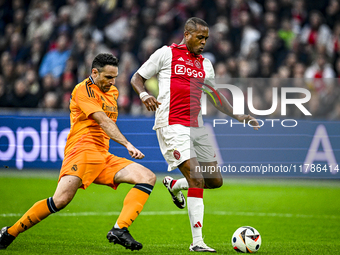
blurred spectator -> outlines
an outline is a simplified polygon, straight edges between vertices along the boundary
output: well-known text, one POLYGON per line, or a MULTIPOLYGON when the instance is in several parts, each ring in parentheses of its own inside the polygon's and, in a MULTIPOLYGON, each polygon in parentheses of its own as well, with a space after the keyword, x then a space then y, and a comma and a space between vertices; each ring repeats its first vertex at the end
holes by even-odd
POLYGON ((10 44, 11 37, 15 30, 14 29, 14 25, 11 23, 7 24, 6 23, 4 35, 1 37, 0 38, 0 51, 2 52, 4 50, 8 49, 8 48, 10 44))
POLYGON ((127 51, 126 51, 121 54, 119 67, 122 72, 126 74, 130 77, 138 68, 138 62, 135 56, 129 52, 127 51))
POLYGON ((28 65, 25 62, 21 61, 17 63, 16 62, 14 73, 15 71, 15 77, 22 78, 24 77, 28 69, 28 65))
POLYGON ((13 93, 10 94, 9 99, 9 105, 10 107, 21 108, 32 108, 37 106, 39 102, 38 98, 35 98, 29 91, 27 84, 24 79, 19 79, 15 81, 14 85, 14 89, 13 93))
POLYGON ((11 58, 14 62, 17 62, 26 58, 27 53, 28 49, 23 45, 23 39, 21 34, 17 32, 15 32, 11 35, 10 42, 8 49, 9 54, 10 52, 11 58))
MULTIPOLYGON (((138 114, 153 114, 143 108, 138 97, 128 82, 132 73, 159 47, 181 42, 183 35, 183 25, 187 18, 196 16, 206 20, 210 28, 210 35, 205 48, 204 57, 210 59, 215 68, 216 78, 220 80, 235 78, 235 84, 241 88, 253 87, 254 107, 258 109, 270 109, 271 88, 283 86, 303 87, 312 90, 314 98, 310 104, 316 116, 332 119, 339 118, 339 110, 340 82, 329 78, 334 77, 340 78, 340 0, 313 1, 309 0, 178 0, 146 0, 142 1, 134 0, 32 0, 28 1, 18 0, 9 1, 0 0, 0 106, 9 106, 20 98, 33 97, 38 107, 68 110, 70 94, 75 84, 90 76, 92 59, 100 52, 111 52, 120 59, 120 72, 117 82, 121 92, 119 100, 122 113, 138 114), (276 78, 271 80, 250 79, 250 77, 267 78, 276 78), (24 83, 27 88, 22 89, 24 83)), ((151 78, 146 85, 151 94, 157 95, 157 81, 151 78)), ((288 109, 292 117, 304 117, 293 107, 288 109)), ((279 107, 272 116, 280 117, 279 107)), ((215 108, 207 108, 213 113, 215 108)))
POLYGON ((86 1, 80 0, 67 0, 68 5, 67 6, 70 10, 70 17, 71 23, 73 27, 77 27, 85 18, 89 10, 88 9, 88 5, 86 1))
POLYGON ((245 0, 231 0, 232 3, 231 8, 230 18, 231 24, 234 28, 239 28, 241 25, 241 12, 247 12, 249 11, 249 7, 245 0))
POLYGON ((29 69, 25 74, 24 80, 25 78, 28 87, 29 93, 35 96, 37 100, 39 100, 41 99, 42 89, 40 84, 38 80, 37 74, 34 69, 29 69))
POLYGON ((232 0, 216 0, 214 4, 215 4, 215 6, 211 6, 207 14, 207 23, 209 24, 213 24, 218 23, 218 18, 221 17, 230 17, 230 8, 232 0))
POLYGON ((329 0, 328 7, 327 5, 326 12, 326 19, 327 25, 331 27, 333 30, 335 23, 340 21, 340 5, 339 0, 329 0))
MULTIPOLYGON (((309 24, 306 24, 303 28, 301 32, 301 42, 308 45, 308 46, 312 47, 313 46, 326 46, 327 42, 329 41, 331 36, 331 32, 329 28, 325 23, 324 25, 323 17, 321 13, 317 11, 313 11, 310 16, 309 20, 309 24)), ((310 50, 311 51, 312 51, 311 47, 310 50)))
POLYGON ((303 0, 294 0, 293 3, 293 7, 291 11, 291 13, 293 24, 293 30, 295 33, 296 34, 300 34, 301 30, 301 29, 307 18, 307 11, 305 5, 305 1, 303 0))
POLYGON ((51 92, 47 92, 44 97, 42 103, 42 108, 45 108, 43 109, 48 110, 57 109, 59 105, 58 106, 59 102, 58 94, 55 92, 49 91, 51 92))
POLYGON ((16 78, 15 71, 15 66, 13 62, 10 57, 10 55, 8 52, 4 52, 1 57, 1 66, 3 77, 5 81, 7 87, 9 92, 12 88, 10 87, 13 85, 16 78))
POLYGON ((20 9, 15 9, 14 14, 13 21, 14 31, 19 33, 23 35, 24 36, 26 36, 26 31, 27 27, 25 21, 25 10, 22 8, 18 8, 20 9))
MULTIPOLYGON (((158 13, 157 17, 156 18, 155 23, 162 28, 166 28, 168 30, 173 30, 175 25, 174 23, 177 12, 174 5, 175 0, 164 0, 159 2, 158 13)), ((200 2, 199 0, 196 2, 200 2)), ((192 4, 196 5, 195 3, 192 4)), ((189 3, 188 6, 190 5, 189 3)))
POLYGON ((35 38, 32 43, 28 54, 28 58, 27 62, 34 67, 35 70, 38 70, 42 60, 44 52, 44 47, 42 42, 39 38, 35 38))
POLYGON ((7 93, 6 88, 5 82, 3 77, 0 74, 0 107, 8 107, 7 93))
POLYGON ((73 37, 73 44, 71 48, 71 56, 75 59, 76 63, 84 63, 85 53, 88 46, 88 43, 84 35, 84 34, 83 30, 79 29, 77 29, 74 34, 73 37))
POLYGON ((334 120, 339 120, 340 118, 340 101, 338 101, 334 107, 333 111, 331 113, 330 111, 329 118, 327 119, 334 120))
POLYGON ((274 29, 276 30, 278 26, 278 22, 277 18, 278 19, 277 15, 273 12, 266 12, 264 16, 264 28, 266 32, 269 29, 274 29))
POLYGON ((327 43, 327 52, 328 56, 332 58, 335 56, 339 56, 340 54, 340 18, 339 20, 334 26, 333 33, 330 40, 327 43))
POLYGON ((293 52, 289 52, 291 53, 288 53, 285 59, 284 64, 289 68, 290 72, 293 72, 293 70, 295 67, 295 65, 298 61, 297 55, 293 52))
MULTIPOLYGON (((338 58, 335 63, 336 78, 338 78, 339 80, 340 76, 340 58, 338 58)), ((340 85, 339 86, 340 88, 340 85)))
POLYGON ((227 39, 227 36, 230 30, 228 20, 226 16, 218 16, 217 19, 217 21, 214 26, 211 27, 211 35, 210 35, 213 41, 217 42, 227 39))
POLYGON ((270 53, 266 52, 265 52, 261 54, 260 59, 260 63, 258 71, 258 77, 266 78, 270 78, 272 75, 274 70, 273 59, 272 55, 270 53))
POLYGON ((64 93, 62 97, 61 108, 65 110, 69 110, 69 109, 71 94, 70 92, 65 92, 67 93, 64 93))
POLYGON ((256 55, 258 51, 258 43, 257 43, 261 36, 259 31, 254 28, 253 28, 250 15, 248 12, 244 11, 243 10, 240 14, 240 24, 242 28, 241 42, 240 49, 240 56, 245 58, 250 57, 256 57, 256 55))
POLYGON ((216 82, 219 83, 227 83, 230 78, 229 74, 228 74, 226 66, 223 62, 220 62, 216 64, 215 72, 216 82))
POLYGON ((315 91, 321 95, 323 95, 326 91, 326 86, 328 86, 329 82, 331 82, 330 78, 335 78, 335 73, 331 66, 327 61, 326 56, 322 54, 319 54, 316 59, 316 60, 311 66, 306 69, 305 76, 309 84, 309 89, 315 91))
POLYGON ((42 80, 42 93, 44 96, 47 92, 51 91, 55 91, 57 87, 58 84, 51 74, 48 74, 44 76, 42 80))
POLYGON ((55 15, 51 9, 52 9, 51 5, 49 1, 32 1, 32 7, 29 12, 27 18, 27 23, 29 24, 27 30, 27 36, 26 41, 31 42, 34 38, 38 37, 45 41, 49 38, 52 33, 55 20, 55 15))
POLYGON ((56 37, 62 34, 66 35, 67 36, 71 36, 73 32, 74 27, 71 23, 71 7, 67 6, 62 6, 59 10, 57 19, 56 20, 54 25, 53 32, 54 37, 56 37))
POLYGON ((41 78, 48 74, 52 74, 54 78, 59 78, 62 74, 66 65, 67 59, 69 58, 71 51, 67 49, 68 40, 66 36, 62 35, 58 37, 56 44, 56 49, 53 49, 48 52, 44 57, 41 64, 39 71, 39 75, 41 78))
POLYGON ((11 19, 10 18, 10 2, 6 0, 0 0, 0 34, 4 34, 5 29, 6 25, 7 24, 9 23, 11 19))
MULTIPOLYGON (((91 38, 97 42, 103 42, 104 38, 104 33, 100 30, 98 28, 95 23, 97 17, 94 9, 93 11, 91 7, 91 11, 89 13, 88 11, 84 20, 79 26, 79 27, 82 31, 86 39, 87 38, 91 38)), ((96 1, 91 1, 94 2, 96 1)))
POLYGON ((129 30, 129 18, 134 16, 138 14, 139 12, 139 7, 135 2, 135 0, 127 0, 123 2, 123 5, 121 9, 113 14, 112 17, 113 21, 104 28, 105 35, 114 45, 122 43, 127 38, 129 30))
POLYGON ((309 101, 306 106, 309 112, 312 114, 313 118, 318 118, 323 117, 322 114, 322 109, 320 99, 316 93, 312 93, 311 99, 309 101))
POLYGON ((293 42, 296 37, 296 35, 293 31, 292 28, 291 20, 287 18, 286 18, 282 20, 281 24, 281 28, 278 33, 280 38, 285 42, 285 44, 286 48, 291 49, 293 45, 293 42))
POLYGON ((274 0, 265 0, 264 8, 265 8, 266 13, 273 13, 278 14, 279 12, 279 8, 278 1, 274 0))
POLYGON ((227 59, 226 63, 228 75, 229 73, 231 77, 234 78, 238 76, 238 64, 236 59, 234 58, 230 58, 228 59, 227 59))
POLYGON ((299 78, 299 79, 304 77, 305 72, 306 68, 304 64, 302 63, 297 63, 294 65, 293 72, 293 78, 299 78))
POLYGON ((64 76, 63 74, 62 85, 62 90, 64 93, 68 92, 72 92, 73 89, 76 84, 77 84, 75 80, 74 76, 71 71, 70 73, 69 71, 67 72, 65 72, 64 76))

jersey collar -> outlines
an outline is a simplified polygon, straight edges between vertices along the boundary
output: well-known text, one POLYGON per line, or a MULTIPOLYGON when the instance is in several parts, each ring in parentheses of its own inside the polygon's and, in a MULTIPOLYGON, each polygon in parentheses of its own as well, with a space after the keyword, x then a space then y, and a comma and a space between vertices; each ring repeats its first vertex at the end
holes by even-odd
POLYGON ((92 77, 90 75, 89 78, 93 85, 94 83, 95 85, 95 83, 92 77))
POLYGON ((187 47, 186 44, 182 44, 178 45, 174 43, 170 46, 172 47, 184 50, 186 50, 192 57, 201 59, 204 57, 201 55, 195 55, 195 54, 190 52, 187 47))

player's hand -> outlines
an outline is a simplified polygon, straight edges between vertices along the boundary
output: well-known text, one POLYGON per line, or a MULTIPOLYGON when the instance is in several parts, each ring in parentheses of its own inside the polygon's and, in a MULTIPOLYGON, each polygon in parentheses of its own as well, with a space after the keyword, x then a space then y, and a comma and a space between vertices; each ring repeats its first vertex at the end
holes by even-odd
POLYGON ((147 95, 145 96, 141 99, 144 104, 146 107, 148 111, 156 111, 156 110, 161 103, 157 101, 157 100, 154 96, 150 95, 147 95))
POLYGON ((246 123, 251 125, 251 127, 252 125, 254 130, 258 130, 260 127, 258 121, 253 117, 249 115, 240 115, 242 116, 238 116, 237 120, 240 122, 241 122, 245 121, 246 123))
POLYGON ((141 159, 145 157, 145 156, 141 151, 136 148, 130 143, 128 143, 126 147, 131 157, 137 159, 141 159))

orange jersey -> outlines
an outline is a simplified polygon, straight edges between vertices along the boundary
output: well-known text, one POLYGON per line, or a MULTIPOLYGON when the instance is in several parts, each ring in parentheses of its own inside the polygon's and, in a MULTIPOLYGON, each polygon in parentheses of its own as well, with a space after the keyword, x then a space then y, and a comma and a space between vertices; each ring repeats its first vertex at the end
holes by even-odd
POLYGON ((100 111, 105 112, 108 117, 115 122, 116 122, 118 115, 117 100, 119 93, 116 87, 112 86, 108 92, 104 93, 93 83, 91 76, 77 85, 73 90, 70 101, 70 116, 71 128, 67 140, 65 148, 65 159, 69 160, 86 151, 86 161, 93 163, 101 162, 103 159, 99 156, 98 158, 98 152, 107 152, 109 148, 109 142, 110 138, 91 116, 91 114, 100 111))

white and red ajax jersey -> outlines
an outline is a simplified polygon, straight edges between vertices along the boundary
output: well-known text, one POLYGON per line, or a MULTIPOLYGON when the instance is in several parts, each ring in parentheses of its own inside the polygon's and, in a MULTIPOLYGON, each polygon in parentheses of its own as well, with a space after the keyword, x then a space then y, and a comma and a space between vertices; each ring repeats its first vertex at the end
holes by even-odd
POLYGON ((140 68, 137 72, 144 78, 148 79, 157 74, 159 90, 159 94, 157 99, 161 104, 156 112, 154 129, 170 125, 179 124, 190 127, 198 127, 203 125, 201 114, 201 105, 202 87, 207 79, 213 79, 215 75, 211 62, 200 55, 198 56, 190 52, 185 45, 172 44, 171 46, 164 46, 153 53, 150 57, 140 68))

